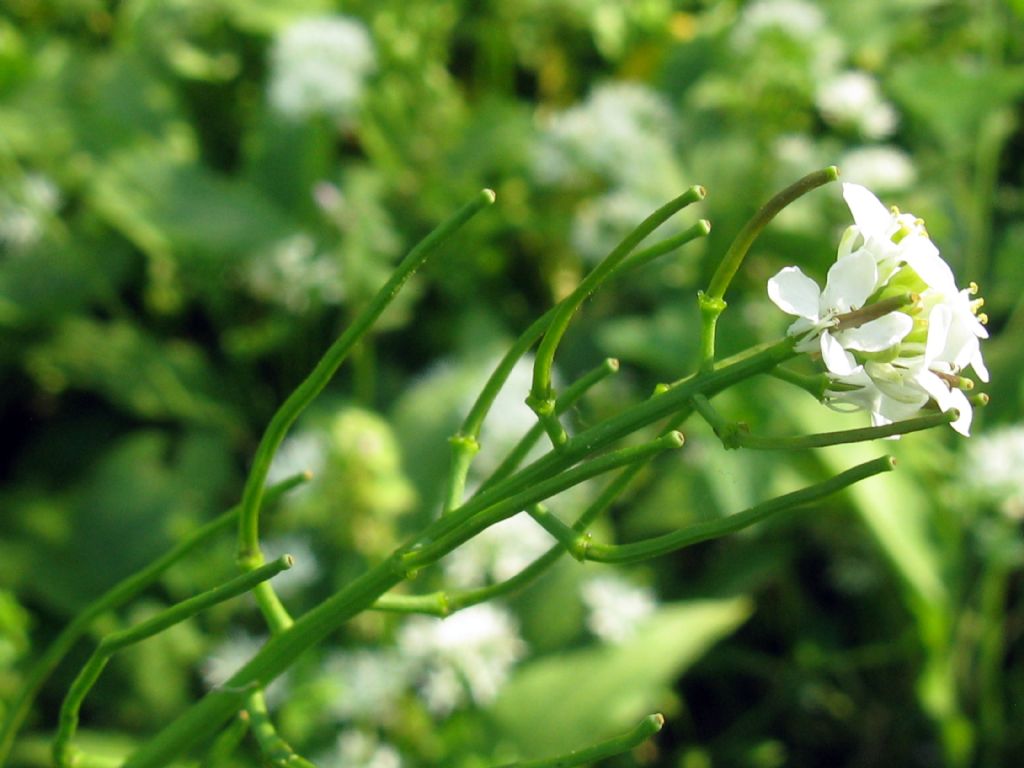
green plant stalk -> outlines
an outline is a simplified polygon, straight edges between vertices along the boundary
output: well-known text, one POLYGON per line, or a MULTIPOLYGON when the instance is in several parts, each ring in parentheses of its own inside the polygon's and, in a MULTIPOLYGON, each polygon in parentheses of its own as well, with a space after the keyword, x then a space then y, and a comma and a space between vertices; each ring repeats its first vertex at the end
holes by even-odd
POLYGON ((672 432, 647 443, 611 452, 567 470, 547 479, 531 485, 470 517, 458 528, 447 535, 435 538, 430 544, 416 548, 402 556, 402 562, 411 572, 433 563, 458 546, 488 527, 517 513, 532 504, 552 496, 600 474, 640 461, 644 461, 663 451, 681 447, 683 443, 682 433, 672 432))
POLYGON ((785 338, 777 342, 736 356, 713 371, 702 372, 669 386, 642 403, 636 404, 622 413, 573 436, 559 449, 549 452, 511 477, 477 494, 458 509, 436 521, 420 539, 430 541, 459 527, 472 516, 506 498, 570 467, 584 457, 648 425, 681 411, 689 412, 692 408, 690 401, 695 394, 712 395, 749 377, 765 372, 794 355, 792 339, 785 338))
POLYGON ((271 720, 263 693, 261 691, 250 696, 246 709, 249 713, 252 731, 267 765, 273 768, 315 768, 313 763, 297 754, 292 748, 278 733, 271 720))
POLYGON ((884 456, 856 466, 825 481, 784 495, 723 518, 695 524, 680 530, 638 542, 619 545, 607 545, 590 542, 589 537, 568 529, 562 533, 563 543, 577 559, 608 563, 631 563, 656 557, 705 541, 734 533, 766 519, 778 513, 811 503, 876 474, 893 470, 895 462, 892 457, 884 456))
POLYGON ((452 217, 437 227, 415 246, 397 267, 385 284, 327 351, 310 374, 292 393, 273 416, 258 446, 244 490, 239 525, 238 560, 243 567, 251 568, 262 561, 259 545, 259 513, 265 481, 274 455, 294 421, 322 390, 359 340, 365 335, 408 280, 435 249, 485 207, 493 203, 495 198, 492 190, 483 190, 452 217))
MULTIPOLYGON (((457 611, 492 599, 510 594, 526 586, 545 572, 567 552, 561 545, 555 545, 532 562, 517 574, 502 582, 470 590, 450 591, 439 591, 422 595, 382 595, 373 606, 374 610, 402 613, 417 613, 445 617, 457 611)), ((646 463, 636 462, 626 467, 608 483, 598 496, 584 511, 572 525, 574 531, 583 532, 601 513, 607 509, 630 484, 646 463)), ((685 419, 678 419, 672 428, 677 426, 685 419)))
MULTIPOLYGON (((484 421, 498 394, 507 380, 516 363, 545 333, 555 315, 556 308, 552 308, 534 322, 522 333, 505 354, 485 384, 456 434, 450 440, 452 447, 452 465, 447 481, 445 497, 447 510, 453 509, 459 502, 453 499, 462 495, 474 447, 478 448, 478 438, 484 421)), ((705 220, 700 220, 684 232, 641 250, 625 261, 618 264, 606 279, 610 281, 641 267, 695 239, 708 235, 712 226, 705 220)))
POLYGON ((802 389, 820 402, 824 400, 825 394, 832 382, 827 374, 803 374, 780 366, 771 371, 768 375, 802 389))
POLYGON ((809 174, 772 197, 747 223, 733 241, 714 272, 706 292, 699 292, 698 299, 702 319, 701 340, 701 370, 709 370, 715 366, 715 344, 717 320, 726 307, 724 296, 754 241, 771 220, 788 205, 809 192, 838 178, 840 173, 834 165, 822 170, 809 174))
MULTIPOLYGON (((173 548, 141 570, 116 584, 82 610, 59 634, 27 673, 24 683, 11 703, 0 732, 0 766, 5 763, 16 735, 37 693, 45 681, 74 645, 88 630, 98 616, 122 606, 154 583, 171 567, 200 546, 236 524, 241 507, 236 505, 189 535, 173 548)), ((271 486, 266 490, 266 502, 271 503, 293 488, 310 479, 309 473, 300 473, 271 486)))
POLYGON ((651 214, 622 241, 604 260, 583 279, 570 295, 559 303, 539 345, 534 365, 533 384, 527 401, 551 436, 556 447, 562 444, 564 433, 553 413, 554 396, 551 384, 551 370, 556 350, 574 315, 581 305, 605 280, 609 278, 630 253, 650 234, 679 210, 704 198, 706 193, 702 187, 694 186, 651 214))
POLYGON ((112 655, 122 649, 153 636, 185 620, 214 605, 250 591, 257 584, 270 578, 292 566, 291 556, 285 555, 272 562, 241 575, 221 585, 174 605, 151 618, 131 628, 110 634, 102 640, 71 685, 61 707, 58 730, 53 743, 54 764, 61 767, 68 765, 70 757, 70 743, 77 728, 80 707, 89 691, 95 683, 112 655))
MULTIPOLYGON (((290 666, 298 655, 317 644, 356 614, 371 607, 376 600, 407 577, 408 571, 401 558, 409 549, 407 544, 348 584, 344 588, 296 620, 293 626, 268 640, 264 647, 222 687, 208 693, 130 757, 122 768, 157 768, 164 766, 182 751, 213 736, 232 715, 242 708, 246 697, 254 689, 263 687, 290 666)), ((583 456, 598 450, 642 427, 678 412, 690 409, 689 402, 695 393, 713 394, 742 380, 767 371, 794 355, 790 338, 735 356, 715 370, 687 378, 660 394, 634 406, 616 417, 572 437, 560 453, 551 452, 501 483, 428 526, 416 540, 433 541, 459 527, 468 517, 525 488, 570 466, 583 456), (479 500, 487 495, 486 504, 479 500)))
POLYGON ((712 428, 726 449, 745 448, 760 450, 799 450, 875 440, 898 435, 902 435, 950 424, 959 418, 959 412, 955 409, 891 423, 885 425, 796 436, 777 437, 753 435, 748 432, 745 425, 729 421, 721 416, 706 397, 697 394, 694 399, 695 409, 712 428))
POLYGON ((228 760, 238 747, 248 730, 250 724, 248 712, 242 711, 236 717, 215 740, 202 761, 201 768, 218 768, 228 760))
MULTIPOLYGON (((609 357, 601 364, 570 385, 555 401, 555 413, 560 415, 573 406, 591 388, 619 370, 619 360, 609 357)), ((532 426, 518 443, 511 450, 496 469, 481 486, 481 491, 510 476, 519 466, 543 434, 543 427, 538 423, 532 426)))
MULTIPOLYGON (((462 503, 466 479, 472 458, 479 450, 480 446, 476 439, 459 433, 448 439, 452 449, 452 465, 447 479, 443 513, 446 514, 462 503)), ((556 413, 562 413, 573 405, 592 387, 611 374, 617 372, 619 365, 617 360, 609 358, 573 383, 557 400, 555 406, 556 413)), ((495 472, 488 478, 484 485, 491 484, 511 474, 533 447, 543 431, 541 424, 535 424, 512 449, 495 472)))
POLYGON ((660 731, 664 724, 664 717, 660 714, 652 714, 643 719, 638 725, 626 733, 600 743, 556 757, 525 761, 510 764, 502 768, 565 768, 592 763, 630 751, 660 731))

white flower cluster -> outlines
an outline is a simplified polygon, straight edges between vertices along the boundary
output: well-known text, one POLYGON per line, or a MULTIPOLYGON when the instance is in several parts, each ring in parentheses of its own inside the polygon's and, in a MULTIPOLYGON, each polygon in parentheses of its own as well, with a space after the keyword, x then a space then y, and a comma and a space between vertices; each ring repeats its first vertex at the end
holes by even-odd
POLYGON ((951 425, 960 433, 968 435, 973 411, 964 391, 973 385, 959 374, 969 365, 983 382, 989 379, 981 354, 980 339, 987 338, 984 315, 977 314, 983 300, 971 298, 978 288, 958 289, 953 274, 926 233, 922 220, 894 209, 886 209, 872 193, 859 185, 843 184, 843 194, 855 221, 843 235, 835 264, 831 267, 823 290, 797 267, 786 267, 768 281, 768 295, 779 308, 797 318, 787 332, 798 339, 796 350, 819 354, 834 383, 826 402, 869 410, 875 426, 909 418, 931 399, 943 412, 956 408, 960 415, 951 425))
POLYGON ((375 734, 361 730, 346 730, 339 735, 332 751, 319 757, 316 764, 326 768, 401 768, 402 762, 399 752, 393 745, 383 741, 375 734))
POLYGON ((898 125, 899 117, 894 107, 884 99, 876 79, 866 72, 853 70, 840 73, 823 84, 816 94, 817 105, 827 123, 841 127, 852 128, 867 138, 878 139, 891 135, 898 125))
POLYGON ((363 24, 356 20, 338 16, 304 18, 288 27, 274 40, 270 60, 269 101, 276 110, 289 117, 299 119, 319 114, 343 118, 351 117, 358 105, 366 80, 376 67, 375 51, 369 35, 363 24))
POLYGON ((546 117, 534 152, 533 173, 541 184, 585 190, 596 185, 604 189, 603 193, 587 199, 581 204, 574 221, 571 238, 573 246, 586 260, 595 261, 603 257, 641 220, 685 186, 672 143, 673 117, 669 106, 658 93, 639 83, 606 83, 595 88, 583 103, 546 117))
POLYGON ((320 251, 312 238, 304 234, 296 234, 276 242, 254 256, 247 266, 243 278, 250 292, 256 297, 277 303, 297 314, 305 312, 312 303, 339 304, 344 296, 342 271, 338 260, 333 254, 320 251))
POLYGON ((13 254, 26 252, 41 240, 49 220, 53 218, 62 202, 61 192, 54 182, 41 174, 31 173, 16 181, 5 183, 0 195, 0 248, 13 254))
POLYGON ((658 603, 652 589, 633 585, 621 577, 610 575, 601 575, 588 580, 581 587, 581 596, 588 611, 586 623, 592 633, 606 642, 619 643, 632 636, 642 621, 653 614, 658 603))
POLYGON ((1010 519, 1020 521, 1024 520, 1024 475, 1020 472, 1024 463, 1024 426, 1019 423, 990 432, 971 444, 962 471, 962 482, 972 493, 993 504, 1010 519))
POLYGON ((443 620, 424 616, 412 617, 402 628, 398 637, 398 645, 403 654, 418 670, 419 688, 427 707, 436 715, 446 715, 469 699, 478 704, 487 704, 493 700, 506 680, 513 665, 524 656, 527 647, 519 635, 515 620, 507 611, 491 603, 482 603, 459 612, 443 620))

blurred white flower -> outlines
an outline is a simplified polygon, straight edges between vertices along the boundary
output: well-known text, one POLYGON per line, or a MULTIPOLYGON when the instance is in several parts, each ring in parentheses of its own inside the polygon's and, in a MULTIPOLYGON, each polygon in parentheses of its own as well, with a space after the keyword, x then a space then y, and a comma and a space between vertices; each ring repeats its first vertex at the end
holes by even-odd
MULTIPOLYGON (((232 632, 210 652, 201 665, 201 675, 208 688, 215 689, 224 686, 231 677, 261 649, 267 639, 242 632, 232 632)), ((273 681, 265 690, 268 705, 274 705, 284 700, 287 695, 287 672, 273 681)))
POLYGON ((297 234, 281 240, 254 256, 248 266, 243 278, 254 296, 280 305, 297 314, 305 311, 314 301, 326 304, 338 304, 344 296, 341 268, 339 263, 331 254, 320 252, 312 238, 304 234, 297 234))
POLYGON ((521 513, 488 528, 458 548, 443 561, 446 582, 457 588, 470 588, 507 580, 518 573, 553 545, 552 537, 527 514, 521 513))
POLYGON ((28 250, 42 238, 49 219, 53 217, 62 202, 60 190, 52 180, 42 174, 30 173, 7 185, 6 189, 0 190, 0 246, 12 253, 20 253, 28 250))
POLYGON ((393 716, 396 704, 411 683, 412 664, 393 649, 361 649, 352 651, 337 651, 328 656, 323 665, 323 676, 338 686, 338 692, 329 705, 331 714, 341 720, 358 720, 383 721, 393 716))
POLYGON ((275 109, 288 117, 303 118, 318 114, 349 119, 356 111, 367 79, 376 67, 375 51, 367 29, 358 20, 340 16, 324 16, 303 19, 285 28, 274 40, 270 56, 269 100, 275 109))
POLYGON ((275 590, 281 596, 295 595, 317 580, 320 574, 319 563, 309 542, 305 537, 293 534, 288 534, 270 538, 260 544, 265 560, 269 562, 287 554, 294 558, 293 566, 274 577, 272 583, 275 590))
POLYGON ((580 205, 573 219, 571 238, 572 245, 587 262, 595 263, 612 251, 627 234, 669 198, 654 198, 633 192, 627 188, 617 188, 601 196, 587 200, 580 205))
POLYGON ((517 624, 511 614, 492 603, 483 603, 463 610, 443 620, 424 616, 413 616, 399 630, 398 645, 405 658, 414 660, 419 670, 419 689, 429 709, 437 715, 445 715, 469 700, 481 706, 493 701, 506 680, 513 665, 523 657, 526 647, 518 632, 517 624))
POLYGON ((831 124, 855 129, 867 138, 878 139, 891 135, 896 129, 899 119, 895 108, 883 98, 876 80, 870 75, 861 71, 846 71, 828 80, 819 88, 815 100, 825 120, 831 124))
POLYGON ((361 730, 347 730, 339 734, 333 750, 317 759, 316 764, 325 768, 401 768, 402 762, 399 752, 394 746, 379 739, 377 735, 361 730))
MULTIPOLYGON (((326 436, 308 431, 299 431, 285 439, 274 456, 267 477, 268 484, 276 483, 303 472, 310 472, 315 475, 320 473, 326 461, 327 449, 326 436)), ((291 493, 301 490, 301 486, 291 493)))
MULTIPOLYGON (((630 231, 653 211, 684 188, 683 175, 672 143, 673 115, 668 105, 658 93, 640 84, 628 83, 608 83, 594 88, 585 102, 546 117, 534 149, 533 172, 539 183, 588 191, 597 188, 597 197, 583 200, 577 212, 571 236, 573 245, 587 261, 595 261, 606 255, 630 231)), ((668 229, 678 226, 670 221, 668 229)))
POLYGON ((741 14, 734 27, 733 42, 742 49, 750 48, 759 36, 768 31, 776 32, 797 40, 809 41, 824 31, 826 22, 824 14, 818 6, 806 0, 757 0, 744 6, 741 14))
POLYGON ((611 184, 651 183, 650 171, 657 177, 664 175, 664 162, 673 157, 670 140, 673 123, 671 110, 658 93, 646 86, 636 83, 611 82, 595 87, 584 102, 549 116, 544 120, 535 153, 533 166, 535 175, 541 183, 574 186, 586 185, 594 175, 611 184))
POLYGON ((619 576, 603 575, 586 580, 581 587, 581 595, 588 612, 586 623, 591 632, 604 641, 614 643, 622 642, 632 636, 641 622, 653 614, 657 606, 655 594, 651 589, 634 585, 619 576))
POLYGON ((1024 474, 1021 470, 1024 465, 1024 426, 1017 424, 992 431, 972 441, 968 449, 961 476, 965 486, 988 502, 996 504, 1000 511, 1012 520, 1024 520, 1024 474))
MULTIPOLYGON (((848 151, 840 157, 839 164, 845 178, 860 185, 885 192, 900 191, 910 187, 916 181, 916 171, 908 154, 896 147, 882 145, 858 147, 848 151)), ((816 167, 811 164, 803 167, 816 167)))

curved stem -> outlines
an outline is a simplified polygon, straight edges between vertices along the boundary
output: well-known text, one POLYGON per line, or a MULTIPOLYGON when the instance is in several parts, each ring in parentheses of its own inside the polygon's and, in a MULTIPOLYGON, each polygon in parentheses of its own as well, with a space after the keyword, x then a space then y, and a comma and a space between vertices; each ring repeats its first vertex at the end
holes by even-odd
POLYGON ((695 524, 674 532, 635 543, 616 545, 605 545, 591 542, 587 536, 574 535, 571 542, 563 541, 571 553, 579 559, 607 563, 632 563, 654 558, 695 544, 739 531, 779 513, 816 501, 871 476, 893 470, 895 463, 892 457, 885 456, 856 466, 825 481, 776 498, 723 518, 695 524))
MULTIPOLYGON (((495 201, 494 192, 484 189, 451 218, 437 227, 413 248, 370 302, 326 352, 314 369, 292 393, 273 416, 259 444, 245 485, 239 522, 238 561, 243 568, 253 568, 263 562, 259 544, 259 515, 264 485, 273 457, 291 426, 300 414, 319 394, 354 347, 369 330, 408 280, 432 252, 481 210, 495 201)), ((256 597, 268 621, 279 624, 287 614, 269 586, 258 591, 256 597)))
POLYGON ((551 373, 555 352, 573 316, 582 304, 615 270, 638 245, 659 226, 681 209, 704 198, 705 190, 696 185, 654 212, 627 236, 604 260, 583 279, 573 292, 555 307, 555 312, 539 346, 534 366, 533 384, 527 402, 535 411, 550 433, 555 430, 546 420, 552 409, 549 405, 554 399, 551 383, 551 373))
POLYGON ((86 696, 99 677, 111 656, 119 650, 153 636, 174 625, 181 622, 214 605, 249 591, 256 585, 291 567, 292 561, 291 556, 286 555, 274 561, 235 578, 228 582, 175 605, 131 628, 108 635, 102 640, 70 687, 61 708, 58 730, 53 743, 53 753, 55 764, 62 768, 70 763, 70 743, 77 728, 80 707, 86 696))
MULTIPOLYGON (((116 584, 78 613, 74 620, 64 628, 26 674, 24 683, 11 703, 0 731, 0 766, 5 763, 17 732, 25 718, 35 696, 46 680, 74 645, 89 629, 97 617, 125 604, 154 583, 169 568, 200 546, 236 524, 241 507, 236 505, 212 521, 199 528, 166 553, 141 570, 116 584)), ((271 504, 285 493, 311 478, 310 473, 299 473, 271 486, 266 490, 266 501, 271 504)))
POLYGON ((316 768, 313 763, 297 754, 293 749, 279 734, 273 725, 262 690, 250 695, 246 707, 250 717, 252 731, 267 764, 273 768, 316 768))
POLYGON ((724 296, 750 248, 763 229, 780 211, 800 197, 814 189, 838 178, 840 172, 834 165, 822 170, 809 174, 772 197, 748 222, 735 238, 713 274, 707 291, 697 293, 702 322, 700 350, 701 355, 700 368, 708 371, 714 367, 717 320, 726 307, 724 296))

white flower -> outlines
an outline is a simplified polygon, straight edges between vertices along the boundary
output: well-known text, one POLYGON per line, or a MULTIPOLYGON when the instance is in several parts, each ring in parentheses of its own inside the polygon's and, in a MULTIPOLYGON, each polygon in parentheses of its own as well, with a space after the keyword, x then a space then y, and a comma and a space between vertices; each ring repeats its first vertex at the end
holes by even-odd
POLYGON ((526 646, 519 635, 515 620, 508 612, 491 603, 482 603, 459 612, 443 620, 424 616, 410 618, 399 632, 398 645, 404 655, 420 667, 420 688, 429 709, 439 715, 446 715, 464 702, 467 696, 478 704, 486 704, 494 699, 507 678, 511 667, 525 655, 526 646))
POLYGON ((598 637, 608 642, 618 643, 632 636, 640 623, 654 612, 657 603, 653 590, 633 585, 618 576, 606 575, 590 579, 581 586, 581 596, 588 610, 586 622, 589 629, 598 637))
MULTIPOLYGON (((234 632, 216 646, 203 662, 201 668, 202 679, 210 689, 220 688, 262 648, 266 638, 254 636, 244 632, 234 632)), ((272 682, 265 690, 267 701, 272 706, 286 699, 288 685, 286 673, 272 682)))
POLYGON ((458 548, 443 561, 446 581, 456 588, 470 588, 507 580, 517 574, 551 547, 553 542, 549 534, 529 515, 521 513, 491 526, 458 548))
POLYGON ((367 30, 360 21, 340 16, 327 16, 303 19, 286 28, 274 41, 271 54, 269 96, 270 102, 276 110, 291 118, 304 118, 318 113, 338 117, 350 117, 356 110, 367 78, 375 67, 375 53, 367 30))
POLYGON ((768 281, 768 295, 783 312, 799 317, 789 328, 788 335, 802 337, 795 348, 799 351, 820 350, 821 357, 830 372, 837 375, 851 375, 858 366, 850 351, 879 352, 890 348, 909 333, 913 324, 909 316, 897 310, 853 327, 842 327, 842 316, 860 309, 877 288, 877 270, 874 257, 864 250, 839 260, 830 268, 824 291, 797 267, 786 267, 768 281))
POLYGON ((959 375, 970 366, 983 382, 989 379, 981 354, 980 340, 987 337, 983 316, 977 316, 982 301, 971 298, 978 288, 958 290, 952 271, 940 255, 920 219, 883 206, 869 190, 856 184, 844 184, 843 193, 855 222, 844 234, 824 291, 795 267, 786 267, 769 281, 768 294, 781 309, 798 317, 788 332, 798 338, 797 351, 819 351, 834 385, 826 394, 826 403, 834 407, 847 405, 868 410, 876 426, 910 417, 931 399, 944 412, 956 409, 958 417, 950 426, 968 436, 973 415, 971 404, 963 390, 971 385, 959 375), (871 320, 889 298, 910 297, 911 303, 871 320))
POLYGON ((273 581, 274 590, 281 596, 291 596, 297 594, 314 582, 320 575, 319 563, 307 538, 293 534, 288 534, 267 539, 261 546, 265 560, 269 562, 287 554, 294 557, 294 565, 276 576, 273 581))
POLYGON ((402 762, 400 754, 394 746, 379 739, 376 735, 360 730, 346 730, 339 735, 333 751, 317 759, 317 764, 326 768, 401 768, 402 762))
POLYGON ((394 711, 395 704, 405 692, 411 680, 412 664, 394 649, 382 649, 378 650, 361 649, 352 651, 336 651, 325 660, 323 667, 323 676, 339 686, 339 691, 329 704, 330 713, 341 720, 369 719, 373 721, 383 720, 394 711))
POLYGON ((305 312, 312 303, 337 304, 344 298, 342 274, 339 261, 333 254, 321 252, 312 238, 305 234, 296 234, 271 244, 252 258, 243 277, 251 293, 256 297, 279 304, 297 314, 305 312))
POLYGON ((833 124, 852 127, 868 138, 878 139, 892 134, 898 123, 898 116, 894 108, 883 99, 876 80, 866 72, 848 70, 823 83, 816 96, 817 105, 826 121, 833 124))
POLYGON ((745 6, 735 28, 734 39, 738 46, 745 49, 751 46, 757 37, 767 30, 772 30, 786 35, 792 39, 810 41, 825 30, 825 16, 819 7, 805 0, 759 0, 745 6))
MULTIPOLYGON (((916 170, 909 156, 902 150, 896 147, 886 145, 855 147, 842 155, 839 162, 844 177, 868 187, 886 191, 899 191, 910 187, 916 181, 916 170)), ((805 163, 803 167, 814 167, 822 163, 805 163)))
POLYGON ((979 494, 987 501, 996 504, 1002 513, 1013 520, 1024 520, 1024 474, 1020 471, 1024 463, 1024 425, 1014 424, 991 432, 972 442, 968 451, 961 479, 972 491, 979 494))

